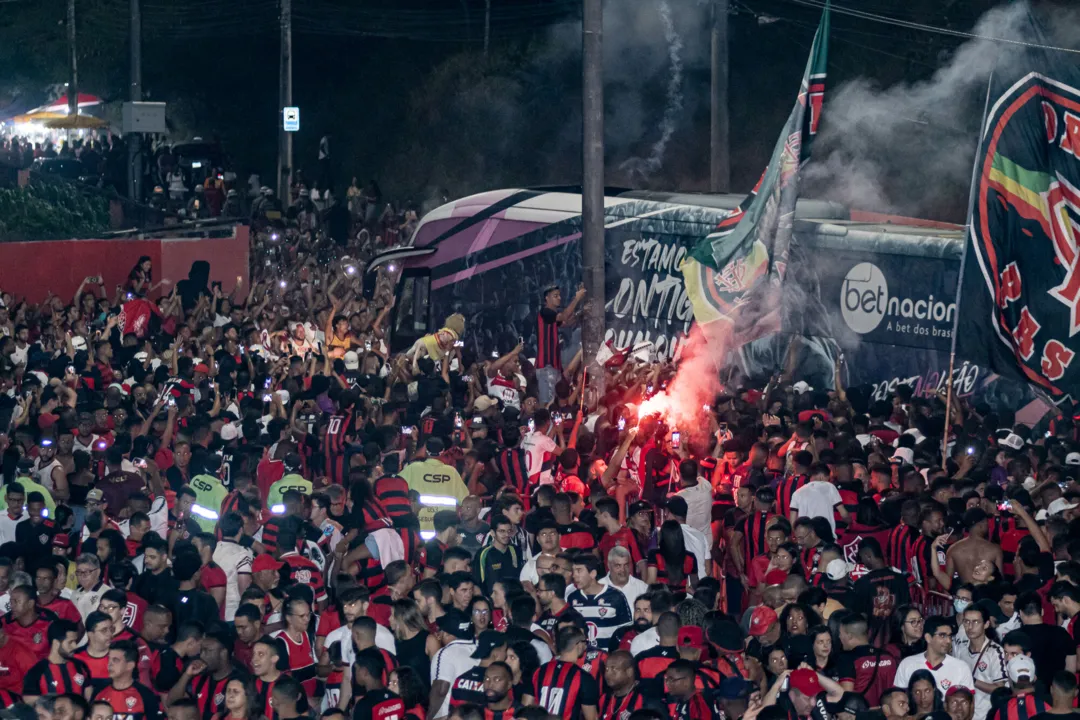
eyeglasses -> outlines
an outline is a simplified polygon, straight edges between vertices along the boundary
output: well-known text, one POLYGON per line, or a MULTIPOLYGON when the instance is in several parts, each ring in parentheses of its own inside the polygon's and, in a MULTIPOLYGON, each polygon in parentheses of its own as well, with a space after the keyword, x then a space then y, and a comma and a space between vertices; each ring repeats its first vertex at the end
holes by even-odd
POLYGON ((486 615, 490 614, 490 610, 485 608, 474 608, 472 612, 475 615, 486 615))
POLYGON ((947 639, 951 640, 953 637, 953 633, 936 633, 932 636, 942 639, 947 639))

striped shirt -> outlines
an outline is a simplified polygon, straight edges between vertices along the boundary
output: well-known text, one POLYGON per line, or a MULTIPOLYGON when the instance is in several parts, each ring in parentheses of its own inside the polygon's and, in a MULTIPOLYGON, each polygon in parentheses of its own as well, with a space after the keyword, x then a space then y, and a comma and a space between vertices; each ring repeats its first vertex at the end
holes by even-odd
POLYGON ((549 713, 565 720, 580 720, 583 706, 597 707, 599 700, 599 692, 596 681, 593 677, 574 664, 555 659, 543 665, 534 672, 533 685, 536 690, 537 705, 549 713))
POLYGON ((537 353, 535 365, 536 369, 551 367, 559 371, 563 370, 560 356, 558 330, 559 324, 556 311, 546 307, 537 312, 537 353))
POLYGON ((606 651, 611 652, 612 637, 617 629, 631 623, 633 619, 632 614, 624 594, 612 586, 604 586, 600 593, 590 596, 580 589, 575 590, 567 597, 567 604, 581 614, 585 620, 589 637, 589 642, 606 651))

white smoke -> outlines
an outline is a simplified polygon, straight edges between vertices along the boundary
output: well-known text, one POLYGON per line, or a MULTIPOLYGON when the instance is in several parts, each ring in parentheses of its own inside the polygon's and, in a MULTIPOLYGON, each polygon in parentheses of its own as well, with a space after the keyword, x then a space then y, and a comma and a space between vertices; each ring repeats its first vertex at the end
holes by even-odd
MULTIPOLYGON (((809 195, 840 202, 853 208, 962 221, 966 211, 966 202, 982 112, 991 73, 1014 64, 1024 49, 1018 45, 987 39, 974 39, 962 44, 927 81, 894 85, 883 89, 864 77, 852 81, 827 94, 821 129, 801 187, 809 195)), ((988 11, 971 32, 982 37, 1030 41, 1027 3, 1017 2, 988 11)))
POLYGON ((658 10, 663 27, 665 41, 667 45, 670 68, 666 91, 666 105, 660 125, 660 136, 653 145, 650 154, 645 158, 631 158, 623 162, 620 169, 628 173, 631 178, 646 180, 661 169, 668 144, 674 134, 684 106, 683 87, 683 41, 676 28, 668 0, 660 0, 658 10))

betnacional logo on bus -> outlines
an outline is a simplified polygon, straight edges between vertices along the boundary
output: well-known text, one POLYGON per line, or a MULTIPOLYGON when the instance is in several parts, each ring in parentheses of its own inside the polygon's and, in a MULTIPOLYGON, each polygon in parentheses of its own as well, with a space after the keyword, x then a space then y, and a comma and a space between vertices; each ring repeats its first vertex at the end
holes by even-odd
POLYGON ((902 334, 935 337, 949 337, 956 310, 956 304, 935 300, 933 295, 923 298, 914 298, 890 295, 888 282, 882 270, 873 263, 864 262, 855 265, 847 273, 841 287, 841 313, 849 328, 859 334, 866 334, 874 331, 886 320, 885 330, 902 334))

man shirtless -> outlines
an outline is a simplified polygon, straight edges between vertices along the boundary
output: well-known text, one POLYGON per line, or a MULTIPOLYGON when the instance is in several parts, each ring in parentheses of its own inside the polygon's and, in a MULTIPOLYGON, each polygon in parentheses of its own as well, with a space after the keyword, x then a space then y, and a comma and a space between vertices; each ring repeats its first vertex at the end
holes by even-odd
POLYGON ((949 548, 946 555, 946 575, 951 578, 958 572, 961 583, 976 583, 975 568, 981 561, 992 562, 999 572, 1003 572, 1003 556, 1001 548, 987 540, 988 528, 988 516, 981 508, 974 508, 966 512, 963 518, 964 524, 968 529, 968 536, 958 541, 949 548))

